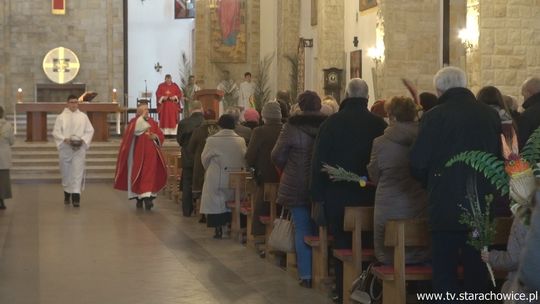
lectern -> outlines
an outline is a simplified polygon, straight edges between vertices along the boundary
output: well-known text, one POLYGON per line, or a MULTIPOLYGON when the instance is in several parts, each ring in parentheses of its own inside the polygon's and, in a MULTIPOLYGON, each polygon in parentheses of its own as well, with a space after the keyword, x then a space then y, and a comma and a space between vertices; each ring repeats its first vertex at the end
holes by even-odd
POLYGON ((223 98, 224 94, 223 90, 211 89, 204 89, 197 91, 194 95, 194 99, 201 101, 204 112, 208 109, 212 109, 216 113, 216 117, 219 117, 220 113, 219 108, 219 101, 223 98))

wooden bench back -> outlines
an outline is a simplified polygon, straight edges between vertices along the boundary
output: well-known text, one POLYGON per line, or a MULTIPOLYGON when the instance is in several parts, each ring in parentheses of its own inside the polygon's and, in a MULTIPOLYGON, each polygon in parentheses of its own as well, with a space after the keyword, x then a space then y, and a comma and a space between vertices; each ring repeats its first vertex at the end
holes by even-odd
POLYGON ((277 199, 279 184, 280 183, 264 183, 264 201, 275 202, 277 199))
POLYGON ((405 220, 390 220, 386 223, 385 230, 385 239, 384 244, 388 247, 396 247, 400 245, 407 246, 416 246, 421 247, 428 246, 430 242, 430 234, 428 225, 426 220, 418 219, 409 219, 405 220))
POLYGON ((512 224, 513 220, 513 218, 509 217, 501 217, 499 218, 495 218, 495 227, 496 231, 495 236, 493 241, 493 245, 506 245, 508 241, 512 224))
POLYGON ((344 231, 353 231, 355 228, 357 223, 359 223, 361 227, 357 227, 362 231, 374 231, 374 207, 345 207, 344 220, 344 231))

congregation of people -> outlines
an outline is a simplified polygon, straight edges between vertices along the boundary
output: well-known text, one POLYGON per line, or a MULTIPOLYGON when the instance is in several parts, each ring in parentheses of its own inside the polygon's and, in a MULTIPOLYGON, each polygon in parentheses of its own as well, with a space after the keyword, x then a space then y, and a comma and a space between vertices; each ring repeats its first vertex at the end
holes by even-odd
MULTIPOLYGON (((456 67, 445 67, 434 76, 434 93, 418 91, 405 80, 404 94, 375 102, 370 111, 368 104, 370 94, 367 83, 358 77, 347 83, 345 99, 339 100, 307 90, 292 99, 288 91, 280 91, 258 111, 253 106, 254 87, 250 73, 245 73, 245 82, 238 87, 227 74, 218 87, 224 91, 227 100, 221 116, 191 96, 198 88, 190 76, 191 92, 183 93, 168 75, 158 90, 159 123, 149 116, 148 103, 139 103, 136 116, 127 124, 119 151, 114 188, 127 192, 138 208, 152 209, 154 200, 166 183, 167 171, 161 148, 167 135, 174 130, 181 150, 181 212, 186 218, 200 213, 200 222, 212 228, 215 239, 226 238, 230 231, 231 211, 225 203, 234 199, 234 190, 229 188, 229 172, 251 171, 256 185, 251 234, 256 236, 265 235, 265 225, 259 221, 260 216, 270 213, 263 194, 265 183, 278 183, 277 204, 290 213, 293 222, 299 284, 309 289, 312 285, 312 252, 303 237, 317 234, 317 226, 327 226, 335 249, 352 248, 352 232, 344 230, 345 208, 352 206, 374 207, 374 231, 363 239, 363 246, 371 246, 378 263, 393 264, 393 249, 385 245, 385 228, 388 221, 398 219, 426 219, 430 228, 430 247, 407 250, 406 259, 407 264, 432 265, 432 292, 486 292, 491 290, 486 261, 496 270, 509 272, 502 292, 540 290, 538 249, 540 245, 540 210, 533 208, 530 225, 514 218, 506 248, 479 252, 468 243, 469 229, 459 220, 471 182, 475 182, 478 199, 483 203, 485 195, 492 193, 496 198, 492 206, 494 217, 511 215, 508 198, 498 194, 485 177, 467 166, 445 167, 446 162, 458 153, 473 150, 491 152, 503 160, 520 151, 540 124, 540 78, 530 77, 522 85, 523 109, 519 112, 516 99, 491 86, 483 87, 476 96, 468 89, 466 74, 456 67), (367 187, 344 181, 334 182, 322 169, 325 164, 341 168, 368 179, 367 187), (180 100, 184 101, 184 118, 179 121, 180 100)), ((85 114, 79 111, 74 96, 69 96, 66 109, 57 119, 53 133, 60 156, 65 202, 79 207, 86 149, 90 146, 93 130, 85 114)), ((0 108, 0 209, 5 208, 4 200, 10 198, 9 171, 10 161, 9 146, 13 144, 13 130, 3 117, 4 111, 0 108)), ((342 262, 335 260, 335 302, 341 302, 344 287, 342 262)))
MULTIPOLYGON (((312 91, 301 92, 293 103, 286 92, 280 91, 275 100, 265 104, 260 114, 255 109, 229 107, 216 123, 214 113, 205 114, 197 100, 191 104, 192 114, 180 122, 178 141, 187 157, 182 158, 184 168, 200 167, 197 174, 188 170, 182 172, 183 216, 192 216, 196 194, 201 196, 200 214, 206 214, 207 225, 214 228, 214 239, 223 238, 232 215, 224 202, 234 199, 234 191, 228 187, 227 168, 245 169, 252 168, 257 186, 251 234, 264 235, 264 225, 258 221, 260 215, 270 213, 263 197, 264 184, 280 182, 276 202, 290 213, 293 221, 299 282, 301 286, 311 287, 312 271, 312 250, 304 241, 304 237, 317 234, 317 225, 328 225, 334 249, 352 247, 351 233, 343 230, 345 208, 351 206, 374 206, 374 231, 362 245, 373 246, 376 260, 383 264, 393 264, 393 250, 384 244, 386 222, 395 219, 427 219, 430 229, 431 247, 407 250, 406 259, 407 264, 425 264, 433 267, 432 292, 485 292, 491 290, 485 262, 489 262, 495 270, 509 272, 501 291, 538 290, 538 281, 528 274, 531 268, 519 266, 538 264, 520 260, 521 253, 531 251, 523 257, 533 258, 539 244, 526 243, 526 238, 538 238, 535 224, 539 219, 534 218, 530 227, 515 217, 507 247, 482 253, 468 243, 469 229, 459 221, 471 179, 477 183, 478 198, 496 191, 482 175, 465 166, 445 168, 446 161, 463 151, 476 150, 494 153, 502 159, 508 158, 510 153, 517 153, 540 123, 540 78, 529 78, 524 82, 522 91, 525 101, 520 114, 515 98, 503 95, 496 87, 487 86, 474 95, 467 87, 466 74, 458 68, 448 67, 439 71, 434 77, 435 94, 428 92, 417 93, 414 87, 406 83, 410 93, 377 102, 368 110, 368 85, 361 79, 353 79, 347 84, 345 100, 338 102, 330 96, 322 97, 312 91), (369 186, 361 187, 356 183, 332 181, 322 169, 323 164, 337 166, 368 178, 369 186), (324 222, 313 216, 313 209, 324 210, 324 222), (190 178, 202 180, 202 185, 190 182, 190 178), (213 131, 209 133, 209 124, 213 124, 213 131)), ((495 216, 510 216, 509 198, 498 195, 493 207, 495 216)), ((340 303, 343 290, 343 264, 335 261, 336 301, 340 303)))

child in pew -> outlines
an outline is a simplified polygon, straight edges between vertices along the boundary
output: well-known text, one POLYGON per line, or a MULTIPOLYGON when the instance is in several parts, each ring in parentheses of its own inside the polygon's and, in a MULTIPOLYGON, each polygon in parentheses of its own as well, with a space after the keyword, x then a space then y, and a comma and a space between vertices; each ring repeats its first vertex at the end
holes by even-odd
POLYGON ((483 261, 490 264, 493 268, 493 270, 504 271, 508 271, 507 279, 502 286, 501 291, 503 293, 512 291, 510 287, 515 277, 519 267, 519 262, 521 254, 522 248, 524 248, 528 229, 518 217, 514 217, 509 237, 506 251, 492 250, 486 252, 482 252, 481 256, 483 261))

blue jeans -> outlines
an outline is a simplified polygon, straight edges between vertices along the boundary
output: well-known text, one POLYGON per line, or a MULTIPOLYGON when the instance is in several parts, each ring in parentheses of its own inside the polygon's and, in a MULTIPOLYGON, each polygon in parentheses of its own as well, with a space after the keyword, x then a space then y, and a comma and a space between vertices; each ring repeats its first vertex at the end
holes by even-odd
POLYGON ((291 207, 292 219, 295 231, 295 246, 297 257, 297 266, 300 278, 301 279, 312 279, 312 256, 311 247, 305 244, 304 240, 304 236, 313 235, 313 227, 311 222, 310 211, 309 207, 305 206, 298 207, 291 207))

